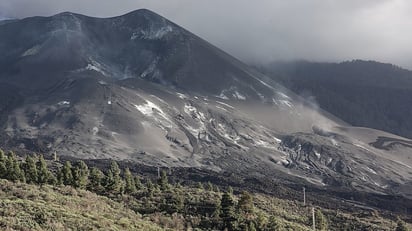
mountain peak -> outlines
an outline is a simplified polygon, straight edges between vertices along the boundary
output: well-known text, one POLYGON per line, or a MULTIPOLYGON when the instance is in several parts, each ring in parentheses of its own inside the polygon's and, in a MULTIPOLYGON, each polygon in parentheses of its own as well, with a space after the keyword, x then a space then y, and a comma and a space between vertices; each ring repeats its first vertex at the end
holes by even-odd
POLYGON ((140 8, 142 9, 138 9, 125 14, 125 15, 134 14, 139 14, 154 15, 159 15, 154 12, 150 10, 145 8, 140 8))
POLYGON ((138 17, 136 18, 144 17, 151 20, 158 20, 160 19, 165 20, 165 18, 158 14, 148 9, 143 8, 141 9, 135 10, 120 16, 117 17, 135 18, 138 17))
POLYGON ((66 12, 62 12, 54 15, 50 17, 55 18, 73 17, 77 17, 81 16, 86 17, 83 15, 79 14, 67 11, 66 12))

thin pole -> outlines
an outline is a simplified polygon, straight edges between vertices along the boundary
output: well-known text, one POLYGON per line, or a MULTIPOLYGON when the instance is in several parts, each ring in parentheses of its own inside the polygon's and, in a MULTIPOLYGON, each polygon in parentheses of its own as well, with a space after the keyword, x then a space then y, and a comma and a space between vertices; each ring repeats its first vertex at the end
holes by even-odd
POLYGON ((160 167, 157 167, 158 178, 160 178, 160 167))
POLYGON ((306 200, 305 187, 303 187, 303 205, 306 206, 306 200))
POLYGON ((315 210, 313 206, 312 209, 312 216, 313 230, 316 230, 315 219, 315 210))

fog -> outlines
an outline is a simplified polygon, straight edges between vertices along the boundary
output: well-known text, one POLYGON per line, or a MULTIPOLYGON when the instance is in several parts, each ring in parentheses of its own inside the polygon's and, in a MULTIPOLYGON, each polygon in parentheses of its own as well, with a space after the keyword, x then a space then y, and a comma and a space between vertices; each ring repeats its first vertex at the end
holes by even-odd
POLYGON ((260 64, 274 61, 303 59, 311 61, 339 61, 357 59, 375 60, 383 62, 388 62, 412 69, 412 1, 404 0, 327 0, 261 0, 257 1, 243 0, 166 0, 124 0, 120 1, 84 0, 0 0, 0 17, 22 18, 37 15, 48 16, 65 11, 69 11, 99 17, 117 16, 141 8, 146 8, 166 17, 242 60, 249 63, 260 64))

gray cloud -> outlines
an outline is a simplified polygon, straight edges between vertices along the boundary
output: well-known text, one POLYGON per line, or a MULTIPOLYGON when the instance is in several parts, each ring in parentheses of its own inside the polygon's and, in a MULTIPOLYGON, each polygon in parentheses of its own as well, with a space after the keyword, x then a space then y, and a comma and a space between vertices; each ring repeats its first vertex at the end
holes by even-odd
POLYGON ((338 61, 356 59, 370 59, 397 64, 412 69, 412 15, 412 2, 408 0, 304 0, 261 0, 257 1, 243 0, 128 0, 117 1, 107 0, 63 0, 59 1, 51 0, 1 0, 0 5, 0 17, 15 17, 19 18, 37 15, 51 15, 64 11, 70 11, 99 17, 116 16, 140 8, 148 8, 170 19, 244 61, 260 63, 281 60, 305 59, 316 61, 338 61))

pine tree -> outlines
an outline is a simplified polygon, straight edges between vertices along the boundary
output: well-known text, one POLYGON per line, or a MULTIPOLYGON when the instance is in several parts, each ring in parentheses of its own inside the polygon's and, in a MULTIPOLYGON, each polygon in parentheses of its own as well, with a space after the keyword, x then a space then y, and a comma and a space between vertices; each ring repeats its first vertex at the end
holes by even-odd
POLYGON ((49 175, 47 183, 50 185, 58 185, 58 181, 56 176, 50 171, 49 170, 49 175))
POLYGON ((315 213, 315 217, 316 227, 318 230, 328 230, 328 224, 327 219, 323 214, 321 211, 322 210, 317 209, 315 213))
POLYGON ((80 160, 72 170, 73 182, 73 186, 77 188, 84 189, 85 189, 88 183, 88 179, 89 173, 88 166, 83 162, 85 161, 80 160))
POLYGON ((256 228, 254 222, 250 222, 248 226, 248 230, 251 231, 256 231, 256 228))
POLYGON ((50 173, 47 167, 47 164, 45 160, 42 155, 39 155, 38 160, 36 164, 37 170, 37 183, 41 185, 46 184, 48 181, 50 177, 50 173))
POLYGON ((134 179, 136 190, 140 190, 144 188, 143 184, 142 184, 139 176, 135 176, 134 179))
POLYGON ((233 195, 233 189, 230 185, 228 188, 228 193, 232 195, 233 195))
POLYGON ((5 178, 7 173, 6 162, 6 157, 3 150, 0 149, 0 178, 5 178))
POLYGON ((204 189, 203 184, 200 182, 198 182, 196 186, 196 188, 200 190, 201 191, 205 190, 204 189))
POLYGON ((219 186, 215 185, 214 190, 214 192, 220 193, 220 189, 219 186))
POLYGON ((213 185, 209 180, 206 185, 206 189, 209 191, 213 191, 213 185))
POLYGON ((238 204, 238 210, 239 210, 244 213, 249 214, 253 213, 253 198, 251 194, 245 191, 243 191, 240 197, 238 204))
POLYGON ((16 160, 15 154, 13 152, 9 152, 5 160, 5 164, 6 170, 5 179, 13 181, 16 180, 14 174, 15 176, 14 165, 15 167, 14 163, 16 160))
POLYGON ((30 184, 32 184, 37 183, 38 177, 37 169, 35 160, 30 156, 26 156, 26 157, 23 169, 25 173, 26 182, 30 184))
POLYGON ((118 162, 112 161, 109 169, 107 175, 105 182, 105 187, 108 192, 113 194, 117 194, 121 193, 122 185, 122 181, 120 175, 121 171, 117 163, 118 162))
POLYGON ((7 179, 15 182, 18 181, 24 182, 25 181, 24 174, 20 167, 20 164, 15 155, 14 152, 9 152, 5 162, 6 172, 5 178, 7 179))
POLYGON ((271 230, 285 230, 285 228, 284 224, 281 220, 274 216, 270 216, 268 225, 268 229, 271 230))
POLYGON ((17 181, 22 182, 26 182, 24 172, 22 169, 22 163, 18 161, 14 162, 15 166, 14 167, 16 174, 15 172, 17 180, 17 181))
POLYGON ((267 230, 267 229, 269 222, 268 218, 263 212, 259 211, 258 212, 257 211, 253 220, 256 226, 255 226, 257 230, 267 230))
POLYGON ((103 191, 103 187, 102 185, 104 177, 105 177, 103 172, 99 169, 95 167, 93 167, 92 169, 91 167, 89 178, 89 183, 87 187, 89 190, 97 193, 101 193, 103 191))
POLYGON ((234 205, 235 205, 231 194, 229 192, 225 192, 222 196, 220 205, 221 211, 220 215, 222 219, 224 227, 230 230, 234 230, 235 223, 236 219, 234 209, 234 205))
POLYGON ((3 150, 1 148, 0 150, 0 162, 4 162, 3 163, 6 161, 6 157, 3 150))
POLYGON ((147 191, 150 197, 151 196, 153 195, 154 188, 155 190, 154 185, 150 179, 147 179, 146 184, 147 191))
POLYGON ((60 172, 61 178, 63 180, 61 180, 64 185, 73 185, 73 179, 72 170, 72 166, 70 161, 66 161, 61 170, 61 174, 60 172))
POLYGON ((163 170, 161 174, 161 176, 158 181, 159 186, 162 191, 167 191, 165 190, 169 189, 169 184, 166 171, 163 170))
POLYGON ((136 192, 137 191, 134 178, 131 173, 128 167, 127 169, 126 167, 124 175, 125 187, 125 193, 132 194, 136 192))
POLYGON ((56 185, 63 185, 63 178, 62 167, 60 167, 57 172, 56 181, 56 185))
POLYGON ((397 226, 395 230, 396 231, 408 231, 411 230, 407 227, 405 222, 398 218, 397 226))

